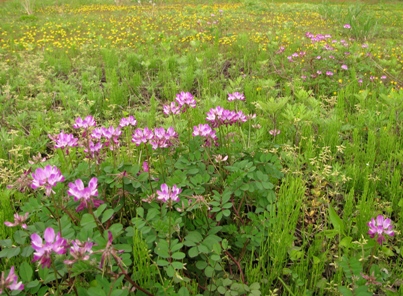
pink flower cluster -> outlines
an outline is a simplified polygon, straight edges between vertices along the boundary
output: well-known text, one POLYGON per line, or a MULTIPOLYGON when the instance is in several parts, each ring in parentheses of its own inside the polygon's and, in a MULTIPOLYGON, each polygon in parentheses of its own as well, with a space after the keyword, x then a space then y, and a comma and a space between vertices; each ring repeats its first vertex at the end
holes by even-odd
POLYGON ((25 222, 28 218, 29 217, 29 213, 25 213, 24 215, 20 215, 16 213, 14 215, 14 223, 7 221, 4 222, 4 223, 7 227, 11 227, 20 226, 24 229, 27 229, 27 225, 25 222))
MULTIPOLYGON (((119 127, 115 128, 113 126, 107 127, 109 128, 103 127, 96 128, 92 131, 91 135, 91 139, 96 140, 95 144, 92 140, 90 143, 90 151, 92 144, 95 148, 100 149, 103 147, 109 147, 110 150, 115 150, 118 146, 119 148, 119 137, 120 137, 122 133, 120 128, 119 127)), ((97 151, 91 151, 92 152, 97 152, 100 150, 95 150, 97 151)))
POLYGON ((164 114, 169 115, 174 115, 185 112, 186 111, 188 107, 195 108, 196 106, 196 102, 192 94, 188 92, 181 92, 175 97, 176 102, 172 102, 168 105, 163 105, 163 110, 164 114))
POLYGON ((49 195, 53 192, 52 188, 56 186, 58 182, 62 182, 64 181, 64 177, 56 166, 47 165, 45 168, 39 168, 33 173, 32 174, 33 180, 31 186, 31 188, 35 189, 40 188, 44 188, 46 196, 51 196, 49 195))
POLYGON ((165 183, 161 185, 161 190, 157 190, 157 198, 158 200, 162 200, 163 202, 167 202, 170 200, 172 200, 173 202, 177 202, 179 201, 179 197, 178 195, 183 191, 175 185, 171 186, 173 187, 171 188, 166 184, 165 183))
POLYGON ((241 111, 236 112, 236 111, 227 110, 219 106, 215 108, 210 109, 207 115, 206 119, 211 125, 214 128, 218 127, 222 125, 232 125, 236 123, 243 123, 247 121, 247 116, 241 111))
POLYGON ((143 143, 147 143, 151 144, 153 149, 161 148, 165 148, 169 147, 173 145, 173 140, 178 137, 178 134, 174 131, 173 127, 170 127, 166 130, 162 127, 152 130, 147 127, 143 129, 139 128, 135 130, 132 136, 132 141, 138 146, 143 143))
MULTIPOLYGON (((49 227, 45 229, 43 237, 44 241, 41 236, 35 233, 31 235, 31 246, 34 250, 33 262, 39 261, 42 268, 50 268, 52 261, 52 254, 57 254, 61 255, 66 254, 69 247, 69 244, 65 238, 61 237, 60 231, 56 235, 54 229, 49 227)), ((87 242, 83 243, 78 240, 72 240, 70 248, 70 255, 74 258, 71 260, 65 260, 64 263, 69 265, 74 263, 80 260, 85 261, 90 259, 90 255, 94 252, 92 250, 93 242, 87 242)))
POLYGON ((384 236, 384 234, 391 236, 394 236, 393 225, 391 219, 387 218, 383 218, 385 217, 379 214, 376 218, 372 218, 370 222, 367 224, 369 228, 368 234, 369 234, 371 238, 377 237, 377 241, 380 245, 381 244, 386 240, 384 236))
POLYGON ((228 101, 234 101, 239 100, 244 101, 245 99, 244 95, 243 94, 238 92, 236 92, 228 94, 228 101))
POLYGON ((96 122, 93 117, 94 116, 88 115, 90 116, 85 117, 85 119, 83 119, 80 117, 77 118, 74 125, 73 124, 73 128, 77 129, 79 128, 88 129, 88 128, 96 126, 96 122))
POLYGON ((104 203, 102 200, 96 199, 91 198, 99 196, 98 195, 97 185, 98 179, 94 177, 88 182, 88 187, 84 187, 84 185, 81 179, 77 179, 74 183, 68 183, 69 189, 67 192, 70 196, 73 196, 75 201, 80 201, 80 203, 76 210, 78 212, 90 207, 97 208, 104 203))
POLYGON ((312 40, 311 41, 315 43, 316 42, 318 42, 331 38, 331 35, 327 34, 326 35, 320 34, 315 35, 309 32, 308 32, 304 35, 308 38, 312 40))
POLYGON ((210 147, 212 144, 213 142, 216 146, 217 144, 217 140, 216 131, 211 128, 210 125, 206 124, 200 124, 198 125, 193 127, 193 131, 192 135, 195 136, 200 136, 205 138, 205 141, 204 146, 210 147))
POLYGON ((121 128, 128 126, 135 126, 137 125, 137 121, 133 116, 129 116, 125 118, 123 118, 121 119, 119 125, 120 129, 121 128))
POLYGON ((61 237, 59 232, 56 236, 53 228, 46 228, 44 232, 44 236, 45 244, 42 239, 39 235, 35 233, 31 235, 31 246, 35 251, 33 257, 33 262, 40 261, 41 266, 49 268, 51 265, 51 257, 52 253, 61 254, 65 254, 67 249, 67 240, 61 237))
POLYGON ((59 148, 63 150, 66 149, 66 154, 68 154, 68 148, 71 147, 76 147, 78 144, 78 139, 73 136, 75 135, 71 134, 66 134, 63 132, 54 137, 49 136, 51 139, 55 141, 55 148, 59 148))
POLYGON ((71 242, 70 253, 70 255, 74 258, 71 260, 65 260, 64 263, 68 265, 71 265, 78 261, 88 261, 90 258, 90 256, 93 252, 91 247, 95 244, 93 243, 88 241, 84 243, 76 239, 71 242))
MULTIPOLYGON (((15 270, 14 266, 12 266, 6 278, 4 270, 1 274, 0 281, 0 294, 2 295, 6 290, 7 289, 14 291, 15 290, 23 290, 24 288, 24 284, 23 286, 22 282, 16 282, 18 281, 18 277, 15 273, 14 268, 15 270)), ((11 295, 7 292, 6 291, 7 295, 11 295)))
POLYGON ((302 57, 306 55, 306 52, 304 51, 302 51, 298 53, 293 53, 292 55, 287 57, 287 58, 289 62, 293 62, 294 61, 293 59, 295 58, 302 57))

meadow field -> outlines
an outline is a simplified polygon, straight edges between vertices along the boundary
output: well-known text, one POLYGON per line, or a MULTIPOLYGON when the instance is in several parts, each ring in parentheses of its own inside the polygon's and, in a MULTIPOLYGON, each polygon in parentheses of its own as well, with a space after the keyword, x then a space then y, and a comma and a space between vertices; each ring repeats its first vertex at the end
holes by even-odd
POLYGON ((403 295, 403 189, 403 1, 267 1, 259 0, 217 1, 43 0, 10 0, 0 3, 0 295, 82 295, 86 296, 165 295, 358 295, 403 295))

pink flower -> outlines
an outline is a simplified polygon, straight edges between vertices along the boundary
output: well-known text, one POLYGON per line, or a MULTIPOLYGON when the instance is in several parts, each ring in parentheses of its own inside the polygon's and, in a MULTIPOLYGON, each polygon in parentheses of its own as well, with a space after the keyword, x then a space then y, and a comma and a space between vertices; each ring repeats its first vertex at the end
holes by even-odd
POLYGON ((183 112, 186 111, 187 106, 194 108, 196 107, 196 102, 192 94, 188 92, 182 92, 178 94, 177 95, 175 99, 181 108, 182 113, 183 112))
POLYGON ((163 113, 167 115, 176 115, 180 113, 180 111, 181 107, 176 104, 178 103, 174 102, 171 102, 170 105, 164 105, 163 108, 163 113))
POLYGON ((272 129, 274 130, 270 130, 269 133, 271 135, 274 137, 275 137, 280 134, 281 131, 277 129, 272 129))
POLYGON ((94 119, 91 115, 88 115, 84 120, 79 117, 76 120, 74 126, 73 124, 73 128, 77 129, 80 128, 88 129, 90 127, 96 126, 96 123, 94 119))
MULTIPOLYGON (((13 290, 23 290, 24 288, 24 284, 23 286, 22 282, 16 282, 18 281, 18 277, 15 273, 14 268, 14 266, 12 266, 6 278, 4 270, 1 274, 0 283, 0 294, 4 294, 3 293, 6 289, 13 290)), ((6 294, 9 295, 9 293, 6 294)))
POLYGON ((228 94, 228 101, 232 101, 239 100, 244 101, 245 99, 244 95, 243 94, 238 92, 233 92, 235 93, 228 94))
POLYGON ((161 190, 157 190, 157 199, 166 202, 170 200, 177 202, 179 201, 179 197, 178 195, 183 191, 175 185, 172 186, 172 188, 169 188, 167 184, 166 185, 165 183, 161 185, 161 190))
POLYGON ((52 253, 61 254, 65 254, 67 247, 67 243, 66 239, 62 238, 59 231, 56 236, 53 228, 45 228, 44 235, 45 243, 43 243, 42 239, 39 235, 35 233, 31 235, 31 247, 35 250, 32 263, 39 260, 42 268, 46 267, 49 268, 51 264, 51 257, 52 253))
POLYGON ((351 25, 350 24, 346 24, 342 27, 346 29, 351 29, 351 25))
POLYGON ((144 172, 149 172, 149 166, 147 161, 144 161, 142 165, 142 168, 144 172))
POLYGON ((93 252, 91 247, 95 244, 89 241, 84 243, 76 239, 71 242, 70 253, 70 255, 74 258, 71 260, 65 260, 64 263, 68 265, 71 265, 78 261, 86 261, 90 259, 90 256, 93 252))
POLYGON ((326 71, 326 75, 329 76, 333 76, 333 72, 331 71, 326 71))
POLYGON ((200 136, 205 138, 205 141, 204 146, 210 147, 212 143, 216 144, 217 142, 217 140, 216 131, 211 128, 208 124, 199 124, 198 126, 194 126, 192 135, 195 136, 200 136))
POLYGON ((344 64, 341 66, 341 69, 346 70, 348 70, 348 66, 344 64))
POLYGON ((122 128, 126 126, 132 125, 130 126, 136 126, 137 122, 135 118, 132 116, 130 116, 126 118, 123 118, 120 120, 119 127, 122 128))
POLYGON ((142 144, 140 143, 146 143, 153 138, 153 131, 149 129, 147 127, 143 129, 139 128, 135 130, 132 136, 132 142, 133 142, 138 146, 142 144))
POLYGON ((77 146, 78 140, 79 139, 75 138, 73 134, 65 134, 62 132, 58 135, 57 135, 55 139, 51 138, 56 141, 55 146, 55 148, 59 148, 63 149, 67 147, 73 147, 77 146))
POLYGON ((88 182, 88 187, 84 187, 84 185, 81 179, 77 179, 74 183, 69 183, 68 185, 70 189, 66 192, 71 196, 73 196, 75 201, 80 201, 80 205, 77 207, 76 211, 78 212, 84 209, 89 207, 89 205, 92 207, 97 208, 104 203, 102 200, 94 199, 92 197, 98 197, 97 183, 98 179, 94 177, 88 182))
POLYGON ((57 186, 55 185, 59 182, 63 182, 64 181, 64 177, 56 166, 47 165, 45 168, 39 168, 33 173, 32 174, 33 180, 31 186, 34 189, 42 187, 45 188, 45 192, 46 196, 51 196, 49 195, 53 192, 52 187, 57 186))
POLYGON ((389 235, 390 236, 394 236, 393 226, 392 223, 391 219, 387 218, 383 218, 385 217, 379 214, 376 218, 372 218, 370 222, 367 224, 369 228, 368 234, 369 234, 371 238, 377 237, 377 241, 380 245, 381 244, 386 240, 383 234, 389 235))
POLYGON ((19 214, 15 213, 14 216, 14 223, 13 223, 6 221, 3 223, 8 227, 12 227, 20 225, 23 229, 27 229, 27 225, 24 222, 28 219, 29 215, 29 213, 25 213, 24 215, 20 216, 19 214))

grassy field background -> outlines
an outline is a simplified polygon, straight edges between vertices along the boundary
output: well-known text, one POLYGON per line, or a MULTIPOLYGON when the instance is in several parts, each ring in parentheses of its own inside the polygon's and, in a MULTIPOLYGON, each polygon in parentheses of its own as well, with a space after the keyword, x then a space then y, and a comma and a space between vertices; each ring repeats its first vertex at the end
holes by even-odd
POLYGON ((337 295, 401 295, 403 267, 401 235, 403 216, 402 182, 403 74, 403 3, 384 1, 181 1, 11 1, 0 1, 0 221, 13 221, 14 213, 30 212, 29 228, 19 230, 0 224, 0 270, 8 270, 14 265, 28 295, 58 294, 63 295, 337 295), (137 146, 131 141, 134 128, 124 130, 115 149, 104 148, 96 157, 87 152, 88 132, 72 128, 77 119, 93 115, 99 127, 118 126, 120 120, 131 115, 137 119, 137 128, 174 127, 179 136, 168 150, 155 150, 145 144, 137 146), (96 243, 91 265, 81 261, 71 268, 64 266, 60 254, 51 258, 59 272, 33 264, 29 235, 42 232, 48 227, 59 229, 67 239, 91 240, 96 243), (247 114, 247 122, 217 127, 218 145, 206 148, 198 137, 192 137, 195 125, 206 123, 206 113, 217 106, 247 114), (68 199, 68 183, 80 178, 86 182, 97 176, 99 195, 106 205, 93 212, 75 212, 75 201, 68 199), (58 166, 66 180, 56 187, 51 199, 31 187, 32 173, 48 164, 58 166), (101 251, 106 250, 109 231, 113 236, 116 249, 122 249, 125 272, 118 273, 118 261, 100 270, 94 262, 101 260, 101 251), (368 222, 379 215, 392 220, 394 234, 380 244, 368 234, 368 222), (179 92, 190 92, 198 105, 176 116, 165 116, 163 106, 172 103, 179 92), (181 187, 180 202, 166 206, 156 201, 150 202, 162 183, 181 187), (62 131, 78 138, 80 144, 69 152, 55 147, 55 138, 62 131), (228 102, 228 93, 242 92, 245 101, 228 102), (142 174, 141 167, 146 160, 151 170, 142 174))

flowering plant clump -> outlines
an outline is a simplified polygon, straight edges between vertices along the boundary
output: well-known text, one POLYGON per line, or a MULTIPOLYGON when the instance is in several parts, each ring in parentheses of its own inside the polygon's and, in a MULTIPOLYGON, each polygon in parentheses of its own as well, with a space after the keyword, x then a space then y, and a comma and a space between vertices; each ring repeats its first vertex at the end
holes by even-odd
POLYGON ((183 191, 175 185, 174 184, 171 188, 166 184, 165 183, 161 185, 161 190, 157 190, 157 199, 166 202, 170 201, 177 202, 179 201, 179 194, 183 191))
POLYGON ((178 136, 178 135, 173 128, 174 127, 170 127, 166 130, 162 127, 152 130, 147 127, 143 129, 139 128, 134 131, 132 138, 132 142, 138 146, 144 143, 149 143, 153 149, 162 148, 166 148, 172 146, 174 141, 178 136))
POLYGON ((96 122, 93 116, 89 115, 83 119, 80 117, 77 118, 74 125, 73 124, 73 128, 77 129, 81 128, 85 129, 89 129, 90 127, 94 127, 96 126, 96 122))
POLYGON ((3 223, 7 226, 10 227, 20 226, 24 229, 27 229, 27 225, 25 222, 28 218, 29 217, 29 213, 25 213, 24 215, 20 215, 16 213, 14 215, 14 223, 6 221, 3 223))
POLYGON ((238 92, 236 92, 228 94, 228 101, 234 101, 238 100, 243 101, 245 100, 245 98, 243 94, 238 92))
POLYGON ((44 243, 41 237, 36 233, 31 235, 31 247, 35 250, 33 258, 33 262, 39 261, 42 268, 46 267, 50 269, 52 257, 50 256, 54 253, 61 255, 66 253, 67 247, 67 240, 61 237, 60 232, 55 235, 55 232, 53 228, 46 228, 44 232, 44 238, 45 242, 44 243))
POLYGON ((71 265, 81 260, 83 261, 87 261, 90 259, 90 255, 93 253, 92 248, 94 244, 93 242, 82 242, 76 239, 71 242, 71 246, 69 250, 69 254, 73 259, 69 260, 65 260, 64 263, 68 265, 71 265))
POLYGON ((46 196, 50 196, 53 191, 52 189, 57 183, 62 182, 64 181, 64 177, 56 166, 55 166, 48 165, 43 168, 38 168, 32 175, 33 180, 31 186, 34 189, 40 188, 44 188, 46 196))
POLYGON ((371 238, 375 238, 376 236, 376 239, 379 244, 382 244, 386 239, 384 235, 393 236, 394 236, 393 225, 391 219, 385 217, 379 214, 376 218, 372 218, 370 222, 368 222, 369 231, 368 232, 371 238))
POLYGON ((198 125, 193 127, 193 131, 192 135, 195 136, 200 136, 205 138, 205 142, 204 145, 208 147, 209 147, 213 144, 218 145, 216 131, 211 128, 210 125, 206 124, 200 124, 198 125))
POLYGON ((1 295, 4 291, 8 295, 7 289, 8 289, 12 291, 19 290, 23 290, 24 286, 22 282, 18 282, 18 276, 16 275, 14 270, 15 270, 14 266, 12 266, 6 278, 4 270, 1 274, 0 283, 0 293, 1 295))
POLYGON ((97 178, 93 177, 88 183, 88 187, 84 187, 84 185, 81 179, 76 180, 74 183, 68 183, 69 189, 67 192, 69 195, 73 196, 75 201, 80 201, 80 203, 76 210, 77 212, 81 211, 86 208, 97 208, 104 203, 102 200, 91 198, 99 196, 98 195, 97 182, 98 182, 97 178))
POLYGON ((206 120, 210 123, 213 128, 219 127, 223 125, 233 125, 237 123, 243 123, 247 121, 247 116, 241 111, 233 111, 225 109, 219 106, 215 107, 217 108, 212 108, 207 114, 206 120))

